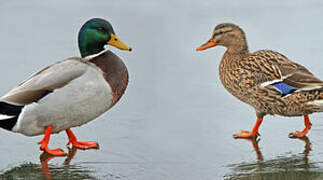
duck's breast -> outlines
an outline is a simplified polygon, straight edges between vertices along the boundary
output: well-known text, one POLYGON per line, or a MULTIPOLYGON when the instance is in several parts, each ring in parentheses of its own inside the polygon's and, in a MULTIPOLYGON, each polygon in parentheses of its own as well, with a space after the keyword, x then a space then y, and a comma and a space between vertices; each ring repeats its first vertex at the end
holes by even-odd
POLYGON ((116 55, 110 51, 108 50, 103 53, 102 53, 95 57, 89 60, 89 62, 95 64, 103 73, 104 78, 111 88, 112 89, 113 97, 111 106, 112 106, 118 102, 118 101, 124 93, 128 83, 128 77, 129 77, 127 68, 123 61, 116 55))

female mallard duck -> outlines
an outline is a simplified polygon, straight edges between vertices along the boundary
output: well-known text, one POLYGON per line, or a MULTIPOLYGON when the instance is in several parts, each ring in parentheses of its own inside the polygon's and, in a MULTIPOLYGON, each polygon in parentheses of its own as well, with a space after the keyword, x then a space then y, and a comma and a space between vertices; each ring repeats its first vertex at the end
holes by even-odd
POLYGON ((76 57, 69 58, 47 67, 33 75, 2 97, 0 99, 0 127, 15 132, 30 136, 45 134, 44 138, 39 142, 41 150, 53 155, 67 155, 60 148, 54 149, 49 149, 48 145, 51 133, 57 133, 65 129, 69 140, 68 144, 72 143, 73 146, 83 149, 92 148, 98 148, 98 143, 93 141, 85 142, 78 142, 70 128, 83 125, 97 117, 112 107, 120 98, 123 94, 127 86, 128 80, 128 73, 125 65, 120 58, 110 51, 104 50, 104 46, 108 44, 123 50, 127 50, 131 51, 131 48, 119 40, 114 31, 110 23, 103 19, 95 18, 86 22, 79 31, 78 41, 80 51, 82 58, 76 57))
POLYGON ((277 52, 270 50, 262 50, 251 53, 249 52, 245 35, 242 29, 236 25, 229 23, 224 23, 216 26, 209 41, 202 45, 196 50, 204 50, 214 46, 221 45, 227 48, 227 49, 220 63, 219 69, 221 82, 228 91, 240 100, 250 105, 256 109, 257 121, 251 132, 243 131, 233 136, 237 138, 250 138, 259 136, 258 129, 265 115, 268 114, 272 115, 276 114, 284 116, 304 116, 305 126, 305 130, 290 133, 290 137, 304 137, 311 127, 312 124, 309 119, 308 115, 315 112, 323 112, 323 81, 317 78, 308 70, 303 66, 293 62, 283 55, 277 52))

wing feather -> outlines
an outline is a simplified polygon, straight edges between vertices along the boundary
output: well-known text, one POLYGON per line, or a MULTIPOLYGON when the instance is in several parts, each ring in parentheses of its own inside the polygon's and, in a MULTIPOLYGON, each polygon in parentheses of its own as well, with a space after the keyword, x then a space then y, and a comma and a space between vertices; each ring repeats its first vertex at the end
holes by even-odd
POLYGON ((273 66, 273 69, 277 69, 280 71, 264 72, 259 72, 263 78, 263 80, 260 80, 258 85, 263 86, 271 85, 275 83, 282 82, 294 88, 298 89, 298 91, 303 90, 310 90, 323 88, 323 81, 313 75, 308 69, 301 65, 289 60, 288 58, 277 52, 268 50, 259 51, 254 53, 254 55, 263 57, 254 60, 259 62, 256 64, 269 64, 273 66))
POLYGON ((36 102, 50 91, 53 91, 62 87, 69 83, 71 81, 77 78, 83 74, 86 70, 88 65, 82 62, 80 58, 70 58, 63 61, 57 62, 57 63, 47 67, 37 73, 36 73, 20 84, 15 88, 8 92, 7 94, 0 98, 0 102, 1 101, 18 105, 24 105, 29 104, 33 102, 36 102))

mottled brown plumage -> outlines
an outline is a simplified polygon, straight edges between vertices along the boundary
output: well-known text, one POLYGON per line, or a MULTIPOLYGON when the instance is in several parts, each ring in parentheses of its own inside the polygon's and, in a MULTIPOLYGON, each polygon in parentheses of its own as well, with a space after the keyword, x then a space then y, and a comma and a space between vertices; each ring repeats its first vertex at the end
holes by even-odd
MULTIPOLYGON (((210 40, 197 50, 203 50, 218 45, 226 46, 227 49, 221 60, 219 68, 221 82, 228 91, 240 100, 250 105, 255 108, 258 119, 260 118, 259 125, 266 114, 288 116, 306 116, 314 112, 319 112, 323 111, 323 81, 317 78, 308 70, 303 66, 293 62, 283 55, 277 52, 270 50, 262 50, 251 53, 249 52, 245 34, 241 28, 236 25, 229 23, 224 23, 215 27, 213 34, 210 40), (277 86, 277 83, 291 90, 285 94, 283 89, 277 86)), ((251 135, 253 137, 258 133, 257 127, 251 135)), ((299 136, 294 133, 291 135, 299 136)), ((241 132, 243 134, 250 132, 241 132)), ((239 134, 235 137, 240 137, 239 134)))

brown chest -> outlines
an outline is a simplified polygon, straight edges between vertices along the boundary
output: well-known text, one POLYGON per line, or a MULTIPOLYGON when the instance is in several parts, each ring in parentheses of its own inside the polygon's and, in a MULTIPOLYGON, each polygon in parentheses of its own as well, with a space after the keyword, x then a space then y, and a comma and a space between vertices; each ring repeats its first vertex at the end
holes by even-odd
POLYGON ((220 79, 225 88, 232 94, 236 96, 241 90, 240 83, 242 78, 241 73, 239 69, 240 69, 237 63, 238 61, 237 56, 236 56, 225 54, 222 59, 220 63, 219 70, 220 75, 220 79))
POLYGON ((100 68, 102 72, 105 79, 110 86, 112 90, 113 96, 112 105, 113 105, 118 102, 118 101, 124 93, 128 83, 128 71, 125 65, 121 59, 113 53, 110 51, 106 51, 108 52, 103 53, 92 59, 90 61, 100 68))

